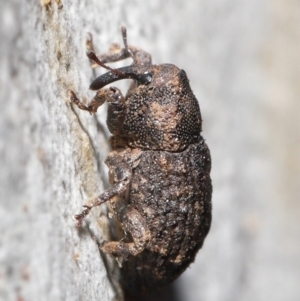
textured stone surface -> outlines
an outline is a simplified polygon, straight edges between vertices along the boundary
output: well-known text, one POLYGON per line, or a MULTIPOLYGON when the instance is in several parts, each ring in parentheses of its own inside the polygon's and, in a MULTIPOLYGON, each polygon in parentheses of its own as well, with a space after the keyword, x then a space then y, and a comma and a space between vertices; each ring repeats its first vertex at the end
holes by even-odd
MULTIPOLYGON (((212 176, 214 187, 212 229, 195 263, 176 283, 170 297, 163 300, 225 300, 279 300, 299 300, 300 262, 299 188, 300 176, 299 97, 300 65, 300 2, 278 0, 250 1, 236 0, 188 1, 178 0, 141 2, 136 0, 78 1, 62 0, 63 7, 59 10, 55 1, 47 9, 38 1, 1 1, 0 6, 0 220, 0 298, 4 300, 85 300, 112 300, 114 293, 95 243, 87 231, 78 235, 72 218, 86 199, 100 193, 107 184, 105 168, 102 163, 107 151, 104 108, 93 118, 79 111, 67 102, 66 89, 73 89, 81 97, 91 98, 93 94, 86 89, 94 76, 84 53, 86 32, 92 32, 98 50, 106 50, 111 42, 121 42, 119 24, 127 25, 129 43, 143 48, 152 54, 154 63, 172 63, 185 69, 195 94, 200 103, 203 120, 203 135, 211 149, 212 161, 212 176)), ((93 231, 100 241, 105 237, 100 232, 107 221, 102 217, 97 225, 96 212, 90 219, 93 231)), ((105 213, 105 207, 97 212, 105 213)))

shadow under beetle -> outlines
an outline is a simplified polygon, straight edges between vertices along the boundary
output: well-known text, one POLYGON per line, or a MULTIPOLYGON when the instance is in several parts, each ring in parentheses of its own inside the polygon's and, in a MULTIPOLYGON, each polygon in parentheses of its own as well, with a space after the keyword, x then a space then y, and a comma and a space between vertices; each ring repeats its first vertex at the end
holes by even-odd
POLYGON ((90 89, 98 91, 88 105, 82 104, 73 91, 69 91, 70 101, 81 109, 94 113, 106 101, 108 105, 107 125, 112 135, 110 141, 112 150, 105 161, 109 169, 109 178, 112 186, 97 198, 88 204, 80 214, 75 215, 77 226, 81 226, 82 221, 92 208, 108 201, 115 216, 126 234, 118 241, 105 242, 101 247, 102 251, 115 257, 120 265, 124 288, 132 295, 138 295, 150 290, 154 290, 169 284, 174 280, 193 262, 197 252, 202 246, 211 224, 211 202, 212 188, 210 176, 211 164, 210 152, 200 133, 202 121, 199 105, 190 87, 186 72, 171 64, 152 65, 150 54, 138 48, 127 46, 126 29, 122 26, 124 49, 114 45, 109 52, 98 57, 91 49, 86 55, 98 65, 110 71, 91 82, 90 89), (125 98, 117 87, 103 88, 107 85, 122 79, 132 79, 133 81, 125 98), (133 61, 132 65, 116 69, 110 68, 106 63, 118 61, 132 56, 133 61))

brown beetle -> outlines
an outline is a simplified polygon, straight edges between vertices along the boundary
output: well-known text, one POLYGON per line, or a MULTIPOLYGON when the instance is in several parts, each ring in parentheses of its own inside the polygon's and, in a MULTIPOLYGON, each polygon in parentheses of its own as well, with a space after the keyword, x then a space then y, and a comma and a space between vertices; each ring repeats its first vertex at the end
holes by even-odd
POLYGON ((73 91, 69 91, 70 101, 77 105, 80 109, 95 113, 98 107, 106 101, 108 105, 107 125, 113 135, 110 140, 112 149, 105 162, 109 168, 110 181, 112 186, 92 202, 79 214, 75 216, 80 227, 83 219, 92 208, 108 201, 125 234, 120 241, 105 242, 100 250, 117 258, 121 266, 122 279, 125 289, 131 294, 135 295, 167 285, 177 278, 194 260, 196 253, 202 246, 211 224, 211 202, 212 188, 210 176, 211 162, 209 150, 200 134, 202 121, 198 102, 191 89, 185 72, 171 64, 153 65, 149 53, 135 47, 127 46, 126 29, 122 27, 124 47, 98 57, 90 50, 86 55, 97 64, 109 70, 109 72, 96 78, 91 84, 90 89, 99 91, 87 106, 80 102, 73 91), (133 79, 133 81, 125 98, 116 87, 103 89, 107 84, 124 79, 133 79), (117 69, 109 68, 106 63, 118 61, 132 56, 133 65, 117 69))

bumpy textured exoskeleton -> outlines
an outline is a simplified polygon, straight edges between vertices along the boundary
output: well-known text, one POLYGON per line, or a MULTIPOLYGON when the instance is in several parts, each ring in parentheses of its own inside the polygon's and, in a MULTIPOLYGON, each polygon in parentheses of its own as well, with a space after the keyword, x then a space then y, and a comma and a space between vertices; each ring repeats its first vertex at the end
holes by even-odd
POLYGON ((99 91, 87 106, 82 103, 71 90, 69 93, 71 102, 77 104, 80 109, 95 113, 98 107, 106 101, 108 105, 107 124, 112 135, 110 143, 112 149, 105 162, 109 168, 109 175, 112 186, 91 203, 79 214, 75 216, 80 227, 83 219, 93 207, 109 201, 114 214, 124 230, 124 237, 119 241, 105 242, 102 247, 102 251, 116 257, 121 265, 124 287, 132 294, 137 294, 167 285, 177 278, 193 261, 197 252, 202 246, 211 224, 211 202, 212 188, 210 176, 211 162, 209 150, 200 134, 202 121, 198 103, 190 87, 186 73, 172 64, 153 65, 149 54, 140 49, 127 46, 125 27, 122 30, 125 48, 114 47, 109 53, 97 57, 92 50, 87 52, 88 57, 101 66, 111 71, 96 78, 91 84, 90 89, 99 91), (108 84, 126 78, 134 80, 125 98, 116 87, 102 89, 108 84), (133 65, 117 69, 111 68, 104 64, 127 58, 133 57, 133 65))

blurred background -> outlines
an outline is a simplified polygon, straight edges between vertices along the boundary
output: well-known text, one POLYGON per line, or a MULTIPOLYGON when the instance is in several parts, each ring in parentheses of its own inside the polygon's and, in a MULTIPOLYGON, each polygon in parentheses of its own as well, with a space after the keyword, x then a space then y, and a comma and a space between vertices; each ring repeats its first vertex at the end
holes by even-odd
POLYGON ((121 24, 127 27, 129 44, 143 48, 152 54, 153 63, 172 63, 186 71, 192 88, 200 104, 203 120, 203 135, 210 148, 212 157, 213 203, 213 221, 211 230, 195 262, 169 289, 154 300, 187 301, 283 301, 300 301, 300 120, 300 2, 296 0, 224 0, 198 1, 168 0, 164 1, 110 0, 48 0, 36 1, 0 0, 0 286, 0 300, 117 300, 114 276, 108 277, 102 259, 114 272, 115 264, 99 254, 93 235, 101 237, 107 235, 104 207, 91 217, 92 238, 86 229, 78 234, 71 216, 78 211, 87 198, 95 196, 108 186, 104 159, 108 152, 105 108, 101 108, 96 116, 92 117, 71 107, 66 94, 67 89, 72 89, 87 100, 94 95, 88 90, 89 82, 102 70, 92 71, 85 56, 85 41, 88 31, 93 34, 95 45, 99 52, 105 52, 112 42, 122 43, 119 28, 121 24))

